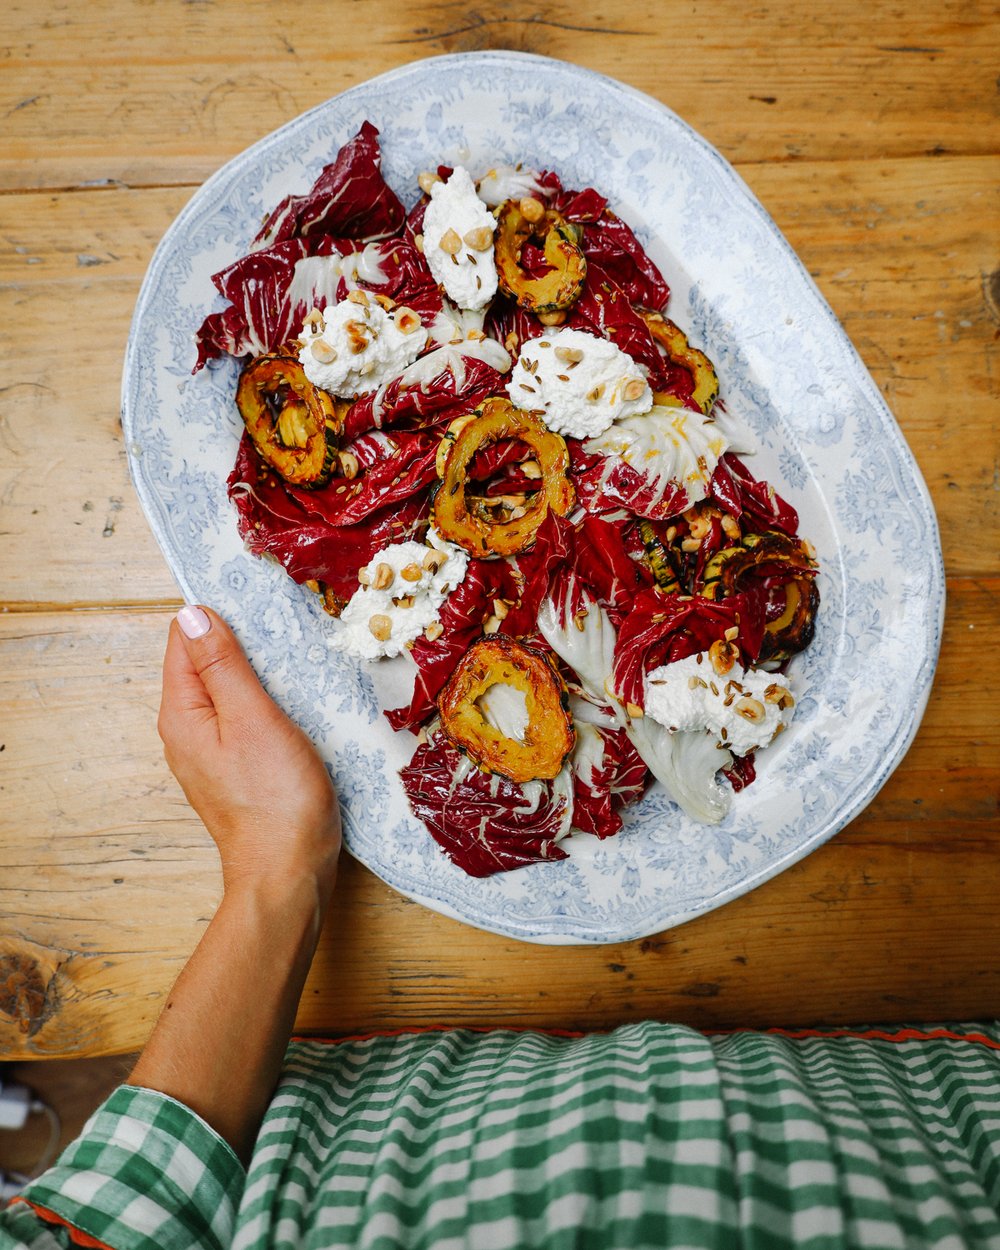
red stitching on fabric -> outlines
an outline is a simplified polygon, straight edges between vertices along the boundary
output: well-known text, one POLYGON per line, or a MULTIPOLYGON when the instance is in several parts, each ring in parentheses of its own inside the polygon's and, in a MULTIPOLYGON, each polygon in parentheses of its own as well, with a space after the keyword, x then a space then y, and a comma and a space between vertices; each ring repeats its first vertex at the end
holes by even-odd
POLYGON ((113 1248, 86 1233, 55 1212, 18 1194, 11 1202, 23 1202, 34 1210, 43 1220, 66 1228, 73 1243, 85 1250, 113 1250, 113 1248))
MULTIPOLYGON (((815 1029, 795 1029, 772 1027, 758 1030, 743 1028, 700 1030, 705 1036, 746 1034, 777 1035, 793 1040, 805 1040, 811 1038, 878 1040, 893 1043, 920 1041, 947 1040, 974 1043, 1000 1052, 1000 1042, 980 1033, 959 1033, 943 1028, 922 1029, 902 1028, 892 1032, 882 1029, 858 1030, 847 1028, 815 1029)), ((331 1045, 389 1037, 449 1032, 461 1030, 485 1034, 503 1032, 534 1033, 571 1039, 604 1034, 610 1030, 577 1031, 527 1026, 428 1025, 401 1027, 397 1029, 367 1032, 338 1037, 322 1036, 294 1035, 290 1041, 331 1045)))

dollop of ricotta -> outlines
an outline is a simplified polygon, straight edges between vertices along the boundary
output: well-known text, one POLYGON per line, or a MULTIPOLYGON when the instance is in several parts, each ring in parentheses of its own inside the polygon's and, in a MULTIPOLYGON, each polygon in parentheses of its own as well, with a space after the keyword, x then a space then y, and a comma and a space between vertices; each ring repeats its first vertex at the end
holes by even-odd
POLYGON ((646 414, 618 420, 603 433, 584 444, 587 453, 618 457, 650 480, 658 492, 663 492, 674 481, 685 487, 690 506, 706 497, 709 483, 721 457, 729 447, 728 440, 712 420, 708 420, 700 413, 681 408, 654 405, 646 414))
POLYGON ((591 438, 601 434, 617 420, 649 412, 653 404, 653 396, 645 375, 636 362, 609 340, 578 330, 565 328, 549 332, 524 344, 513 368, 507 390, 511 401, 518 407, 538 412, 550 430, 577 438, 591 438))
POLYGON ((414 311, 403 306, 388 310, 360 289, 322 312, 314 311, 306 321, 299 336, 301 346, 299 358, 306 376, 311 383, 333 395, 348 398, 372 392, 397 377, 418 355, 427 343, 428 334, 414 311))
POLYGON ((736 756, 744 756, 769 744, 790 722, 794 705, 788 681, 783 675, 757 670, 748 670, 737 664, 725 675, 716 674, 707 651, 654 669, 646 675, 644 697, 646 714, 672 732, 707 732, 736 756))
POLYGON ((431 528, 426 544, 410 541, 387 545, 359 573, 359 587, 343 610, 337 631, 328 641, 330 647, 358 659, 372 660, 399 655, 406 647, 439 621, 439 611, 448 596, 464 579, 469 556, 459 547, 445 540, 431 528))
POLYGON ((493 237, 497 222, 478 195, 470 173, 459 165, 446 181, 439 181, 432 186, 423 224, 423 252, 432 275, 444 288, 449 298, 461 308, 476 310, 484 308, 496 293, 497 281, 493 237))

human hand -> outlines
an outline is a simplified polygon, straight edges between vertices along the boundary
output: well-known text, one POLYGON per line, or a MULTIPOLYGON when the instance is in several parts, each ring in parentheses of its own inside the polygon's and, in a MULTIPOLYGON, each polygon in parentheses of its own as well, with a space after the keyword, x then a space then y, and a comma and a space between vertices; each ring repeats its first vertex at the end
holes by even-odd
POLYGON ((245 884, 274 884, 306 874, 314 876, 324 898, 330 894, 341 844, 341 825, 336 797, 328 772, 311 741, 274 703, 265 692, 230 629, 215 612, 197 607, 184 607, 171 623, 164 660, 162 695, 158 724, 167 763, 219 848, 226 893, 245 884))

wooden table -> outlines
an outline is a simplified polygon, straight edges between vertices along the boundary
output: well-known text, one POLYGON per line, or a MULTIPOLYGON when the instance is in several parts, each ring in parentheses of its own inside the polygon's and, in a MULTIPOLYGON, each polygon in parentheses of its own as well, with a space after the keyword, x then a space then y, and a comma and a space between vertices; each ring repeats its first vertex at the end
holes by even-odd
POLYGON ((509 0, 498 9, 439 3, 157 3, 53 0, 8 8, 0 106, 2 316, 0 410, 0 1050, 8 1056, 91 1056, 137 1049, 219 898, 215 850, 164 765, 155 729, 161 648, 178 595, 130 487, 117 412, 123 349, 135 296, 155 243, 201 180, 269 130, 352 84, 423 55, 488 47, 532 50, 601 70, 654 95, 687 119, 735 164, 803 258, 881 387, 923 469, 939 515, 948 577, 948 617, 937 681, 922 729, 908 756, 867 811, 817 853, 749 895, 687 925, 642 941, 600 948, 536 948, 466 928, 406 901, 350 860, 303 1000, 299 1028, 346 1032, 434 1022, 599 1027, 650 1015, 711 1027, 986 1018, 1000 1007, 1000 831, 998 827, 997 606, 1000 593, 997 384, 1000 287, 996 85, 998 30, 991 5, 970 0, 925 0, 904 10, 847 0, 823 3, 531 3, 509 0))

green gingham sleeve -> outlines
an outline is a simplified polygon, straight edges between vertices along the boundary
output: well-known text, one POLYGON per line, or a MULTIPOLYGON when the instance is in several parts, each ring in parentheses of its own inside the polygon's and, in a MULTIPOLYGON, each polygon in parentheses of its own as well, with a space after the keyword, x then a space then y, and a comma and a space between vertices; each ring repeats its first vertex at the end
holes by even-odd
POLYGON ((232 1150, 205 1122, 187 1107, 162 1093, 123 1085, 106 1100, 51 1169, 24 1188, 21 1202, 0 1215, 0 1244, 3 1248, 5 1233, 32 1248, 63 1245, 66 1226, 113 1250, 229 1250, 246 1174, 232 1150), (35 1227, 35 1238, 29 1242, 25 1203, 50 1229, 35 1227))

